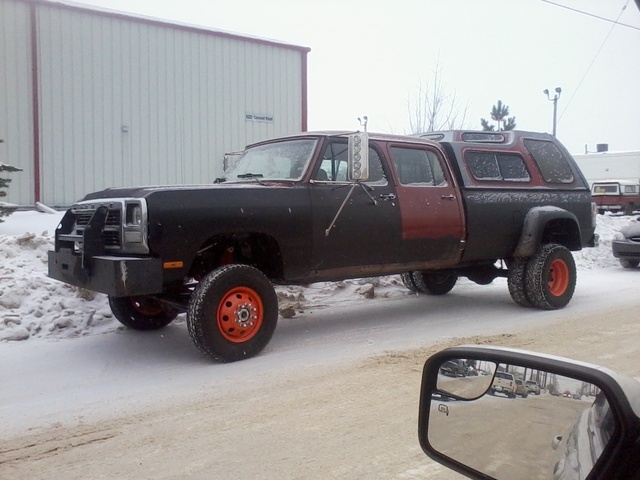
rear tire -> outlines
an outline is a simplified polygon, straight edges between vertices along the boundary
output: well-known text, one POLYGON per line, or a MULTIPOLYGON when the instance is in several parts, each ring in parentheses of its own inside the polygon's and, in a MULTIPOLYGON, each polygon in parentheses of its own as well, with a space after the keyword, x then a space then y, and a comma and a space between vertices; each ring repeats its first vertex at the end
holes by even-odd
POLYGON ((638 260, 634 260, 620 259, 620 263, 622 267, 626 268, 631 269, 637 268, 640 263, 640 261, 638 260))
POLYGON ((565 247, 558 244, 547 244, 542 246, 539 252, 530 258, 526 271, 526 295, 533 306, 540 309, 551 310, 563 308, 568 304, 574 293, 576 282, 576 268, 572 253, 565 247))
POLYGON ((507 280, 509 292, 515 303, 524 307, 532 307, 532 303, 527 296, 526 291, 526 269, 529 258, 514 258, 509 266, 509 271, 507 280))
POLYGON ((231 362, 253 357, 263 350, 270 340, 276 328, 278 317, 278 300, 274 289, 268 278, 258 270, 248 265, 233 264, 220 267, 206 275, 196 288, 189 302, 187 320, 188 330, 193 341, 202 353, 220 362, 231 362))
POLYGON ((413 272, 409 271, 411 272, 405 272, 401 274, 401 278, 405 287, 409 289, 411 292, 418 293, 418 289, 416 285, 415 281, 413 277, 413 272))
POLYGON ((635 209, 635 205, 632 203, 630 203, 625 206, 624 211, 625 215, 632 215, 635 209))
POLYGON ((170 324, 177 316, 178 312, 175 308, 168 304, 146 296, 118 297, 108 297, 109 305, 115 317, 119 322, 128 327, 136 330, 145 331, 158 330, 170 324))
POLYGON ((418 292, 433 295, 443 295, 449 293, 453 288, 457 282, 458 276, 450 273, 437 271, 415 271, 413 274, 413 278, 418 292))

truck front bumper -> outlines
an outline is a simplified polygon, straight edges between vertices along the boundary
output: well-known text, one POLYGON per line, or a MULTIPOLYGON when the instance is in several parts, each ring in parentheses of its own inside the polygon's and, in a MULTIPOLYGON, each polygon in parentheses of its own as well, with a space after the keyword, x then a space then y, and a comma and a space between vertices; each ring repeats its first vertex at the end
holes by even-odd
POLYGON ((162 292, 162 263, 160 259, 147 257, 92 256, 89 263, 83 266, 82 256, 75 254, 69 249, 62 249, 58 251, 48 251, 48 277, 79 287, 117 297, 157 294, 162 292))

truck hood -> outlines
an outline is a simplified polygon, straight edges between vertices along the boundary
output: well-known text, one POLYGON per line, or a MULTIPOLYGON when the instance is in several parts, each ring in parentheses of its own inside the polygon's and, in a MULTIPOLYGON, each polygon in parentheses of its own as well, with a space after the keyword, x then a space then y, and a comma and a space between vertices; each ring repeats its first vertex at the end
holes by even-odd
POLYGON ((255 181, 247 181, 245 182, 226 182, 214 184, 179 185, 161 186, 147 186, 125 187, 110 188, 100 191, 87 194, 81 201, 100 199, 113 198, 134 198, 147 197, 158 192, 187 191, 214 191, 212 190, 226 191, 240 189, 263 188, 271 186, 284 187, 292 186, 293 182, 255 181))

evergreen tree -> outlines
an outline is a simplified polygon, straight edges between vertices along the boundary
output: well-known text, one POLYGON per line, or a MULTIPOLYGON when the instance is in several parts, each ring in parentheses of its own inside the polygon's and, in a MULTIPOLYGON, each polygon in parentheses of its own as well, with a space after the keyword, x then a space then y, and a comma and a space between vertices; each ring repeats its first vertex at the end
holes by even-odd
MULTIPOLYGON (((0 224, 4 221, 1 217, 6 217, 15 211, 16 207, 4 204, 0 200, 0 224)), ((6 197, 7 193, 1 189, 7 189, 12 179, 6 178, 0 178, 0 198, 6 197)), ((0 172, 11 172, 22 171, 19 168, 9 165, 0 162, 0 172)), ((2 141, 0 139, 0 144, 2 141)))
MULTIPOLYGON (((504 131, 513 130, 516 126, 516 116, 508 117, 509 113, 509 107, 500 100, 498 100, 497 104, 492 107, 490 114, 493 121, 497 122, 497 131, 504 131)), ((481 123, 483 131, 496 131, 495 125, 490 125, 487 119, 481 118, 481 123)))
POLYGON ((481 123, 483 132, 484 131, 495 131, 495 127, 494 125, 490 125, 489 123, 486 119, 482 118, 481 119, 481 123))

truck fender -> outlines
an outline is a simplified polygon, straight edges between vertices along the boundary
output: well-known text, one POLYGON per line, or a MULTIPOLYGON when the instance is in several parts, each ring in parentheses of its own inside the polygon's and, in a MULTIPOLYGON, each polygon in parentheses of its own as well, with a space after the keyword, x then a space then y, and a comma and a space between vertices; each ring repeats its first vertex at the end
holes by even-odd
POLYGON ((558 207, 552 206, 533 207, 525 217, 521 234, 517 245, 513 255, 515 257, 528 257, 534 255, 538 250, 542 242, 544 232, 546 227, 550 221, 561 220, 569 220, 578 228, 579 223, 575 215, 568 211, 558 207))

